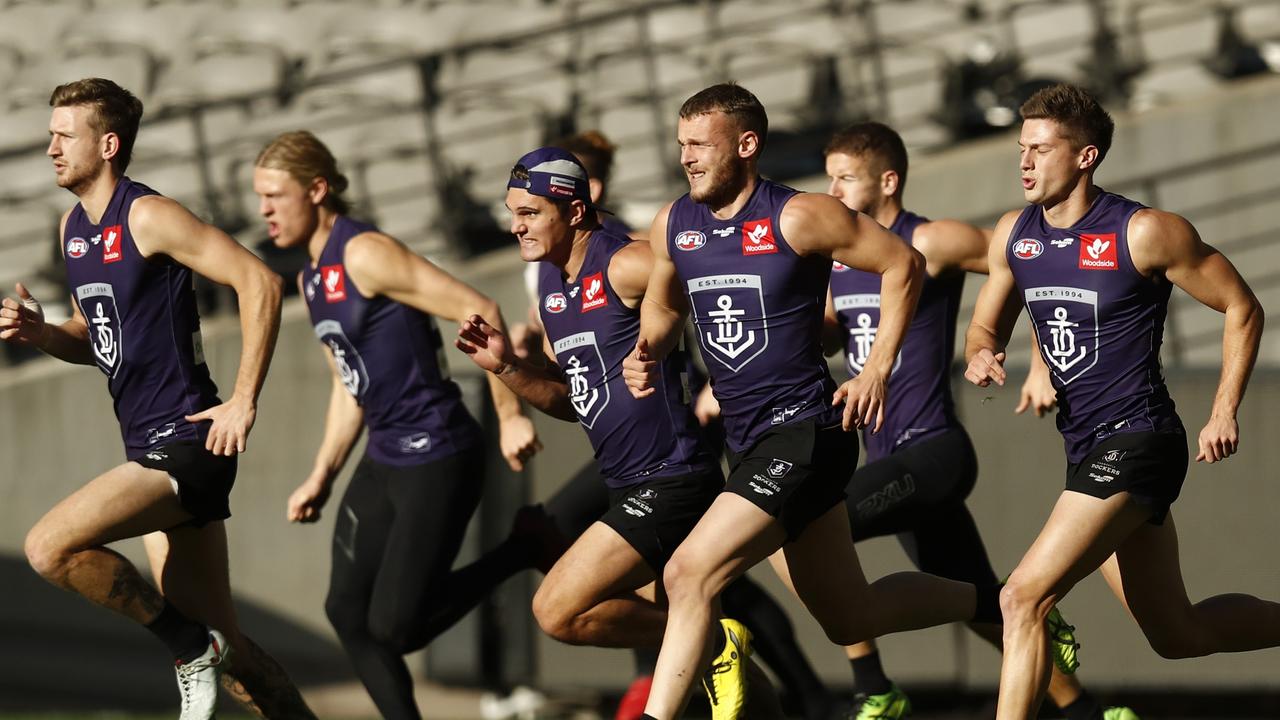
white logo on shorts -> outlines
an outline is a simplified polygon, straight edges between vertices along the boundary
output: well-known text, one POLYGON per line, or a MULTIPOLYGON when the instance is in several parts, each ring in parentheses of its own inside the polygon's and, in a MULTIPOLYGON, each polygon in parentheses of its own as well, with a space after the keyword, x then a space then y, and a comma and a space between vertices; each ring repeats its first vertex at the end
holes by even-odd
POLYGON ((776 479, 779 479, 785 476, 793 466, 793 463, 774 458, 768 467, 767 471, 770 476, 776 479))

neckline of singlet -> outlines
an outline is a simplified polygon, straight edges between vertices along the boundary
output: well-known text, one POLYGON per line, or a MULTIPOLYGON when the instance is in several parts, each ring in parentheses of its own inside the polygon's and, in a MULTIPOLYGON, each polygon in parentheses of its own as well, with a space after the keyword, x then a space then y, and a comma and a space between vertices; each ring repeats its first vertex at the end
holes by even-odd
MULTIPOLYGON (((586 251, 583 258, 583 261, 579 267, 577 275, 573 280, 569 280, 567 273, 551 263, 550 264, 561 272, 561 281, 563 285, 567 287, 579 283, 582 279, 583 268, 587 266, 589 261, 592 257, 592 253, 596 248, 596 242, 597 238, 605 229, 602 224, 594 230, 588 238, 586 251)), ((607 267, 602 270, 602 272, 607 272, 607 267)))
POLYGON ((1036 206, 1039 211, 1038 215, 1043 226, 1052 231, 1067 232, 1079 234, 1078 228, 1088 227, 1088 222, 1092 222, 1092 216, 1096 213, 1102 212, 1103 198, 1111 194, 1098 186, 1098 194, 1082 216, 1069 226, 1063 227, 1054 226, 1047 219, 1043 206, 1036 206))
MULTIPOLYGON (((313 273, 319 272, 325 253, 329 251, 334 236, 340 223, 347 220, 347 216, 340 214, 336 214, 333 227, 330 230, 324 246, 321 251, 319 258, 313 261, 310 257, 307 259, 308 270, 313 273)), ((342 264, 342 259, 339 257, 339 263, 342 264)))
POLYGON ((123 176, 117 179, 116 184, 113 188, 112 193, 107 205, 104 209, 102 215, 96 223, 90 219, 82 201, 77 202, 77 207, 84 222, 92 229, 96 230, 103 227, 103 222, 111 215, 112 209, 116 204, 121 192, 121 190, 128 178, 123 176))
POLYGON ((725 223, 737 223, 743 221, 748 212, 754 205, 756 198, 766 183, 771 182, 758 174, 755 178, 755 185, 750 196, 743 206, 734 216, 724 219, 718 218, 711 209, 707 205, 693 201, 691 195, 686 195, 690 201, 699 207, 710 217, 712 222, 725 223))

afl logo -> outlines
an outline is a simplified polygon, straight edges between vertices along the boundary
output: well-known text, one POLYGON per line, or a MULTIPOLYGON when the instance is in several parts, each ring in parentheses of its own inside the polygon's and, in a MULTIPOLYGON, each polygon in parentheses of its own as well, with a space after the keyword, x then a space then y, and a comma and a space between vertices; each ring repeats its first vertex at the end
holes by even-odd
POLYGON ((67 241, 66 249, 66 253, 69 257, 77 259, 85 256, 88 250, 88 243, 84 238, 76 237, 67 241))
POLYGON ((692 251, 701 248, 706 242, 706 237, 701 231, 688 230, 680 233, 676 236, 675 243, 676 247, 683 251, 692 251))
POLYGON ((560 292, 556 292, 546 296, 544 303, 544 309, 548 312, 554 314, 558 314, 564 311, 567 307, 567 300, 564 294, 560 292))
POLYGON ((849 267, 837 261, 833 261, 832 266, 832 270, 835 272, 844 272, 849 270, 849 267))
POLYGON ((1015 242, 1012 251, 1014 256, 1023 260, 1031 260, 1041 255, 1044 248, 1043 244, 1037 239, 1029 238, 1023 238, 1015 242))

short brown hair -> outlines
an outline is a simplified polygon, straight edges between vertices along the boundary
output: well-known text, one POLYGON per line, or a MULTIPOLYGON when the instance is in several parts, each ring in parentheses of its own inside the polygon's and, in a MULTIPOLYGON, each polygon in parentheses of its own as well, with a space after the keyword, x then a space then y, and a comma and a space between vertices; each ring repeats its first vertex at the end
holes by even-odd
POLYGON ((611 143, 607 137, 597 130, 588 130, 560 140, 556 145, 577 157, 587 171, 589 177, 596 179, 607 186, 611 173, 613 161, 617 146, 611 143))
POLYGON ((83 105, 91 106, 95 111, 89 120, 90 127, 100 134, 113 133, 119 138, 119 148, 113 160, 119 173, 123 174, 129 165, 143 112, 143 103, 130 92, 110 80, 101 78, 86 78, 57 86, 52 92, 49 103, 53 108, 83 105))
POLYGON ((898 174, 899 193, 905 185, 908 171, 908 156, 903 140, 897 132, 885 124, 877 122, 864 122, 845 127, 834 134, 824 149, 824 156, 836 153, 870 158, 877 162, 879 171, 892 170, 898 174))
POLYGON ((284 132, 271 141, 259 152, 254 166, 285 171, 305 189, 317 178, 324 178, 329 188, 323 204, 336 213, 346 215, 350 209, 349 203, 340 195, 348 188, 348 178, 338 171, 336 159, 326 145, 310 132, 305 130, 284 132))
POLYGON ((1058 123, 1064 136, 1078 148, 1094 145, 1098 150, 1098 157, 1094 167, 1104 159, 1111 145, 1114 131, 1114 121, 1091 94, 1077 86, 1059 83, 1037 91, 1020 108, 1021 117, 1025 120, 1034 119, 1047 119, 1058 123))
POLYGON ((742 130, 755 132, 759 139, 762 147, 765 142, 768 131, 768 120, 766 111, 756 96, 738 84, 730 82, 711 86, 700 91, 686 100, 680 108, 679 117, 685 119, 715 112, 720 112, 733 118, 742 130))

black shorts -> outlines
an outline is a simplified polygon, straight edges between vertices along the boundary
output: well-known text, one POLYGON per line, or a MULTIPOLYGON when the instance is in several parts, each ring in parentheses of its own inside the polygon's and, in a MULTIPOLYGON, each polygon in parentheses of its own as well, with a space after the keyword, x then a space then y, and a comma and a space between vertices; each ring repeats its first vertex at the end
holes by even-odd
POLYGON ((790 542, 798 537, 809 524, 846 498, 845 488, 856 468, 858 456, 858 442, 838 425, 822 429, 814 421, 799 421, 767 431, 750 449, 742 453, 728 453, 730 476, 724 489, 744 497, 781 523, 790 542))
POLYGON ((238 456, 215 455, 206 449, 203 440, 182 440, 152 448, 134 461, 144 467, 166 472, 174 482, 180 503, 194 517, 190 524, 199 528, 209 522, 230 517, 229 495, 236 477, 238 456))
POLYGON ((1162 525, 1170 507, 1179 495, 1187 472, 1189 460, 1186 435, 1182 432, 1144 432, 1120 433, 1109 437, 1092 450, 1080 463, 1068 464, 1065 489, 1103 499, 1127 491, 1135 502, 1152 507, 1151 524, 1162 525))
POLYGON ((610 507, 599 520, 621 535, 641 556, 660 579, 667 560, 700 520, 724 486, 724 478, 717 467, 704 472, 651 479, 642 483, 624 488, 609 488, 610 507))

